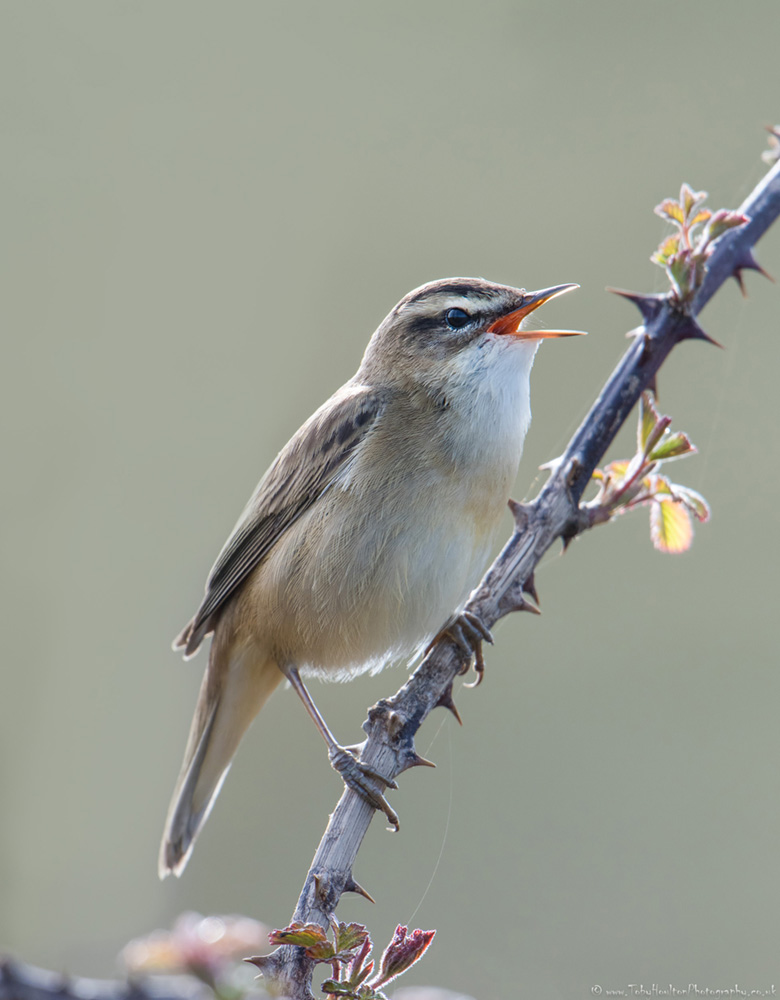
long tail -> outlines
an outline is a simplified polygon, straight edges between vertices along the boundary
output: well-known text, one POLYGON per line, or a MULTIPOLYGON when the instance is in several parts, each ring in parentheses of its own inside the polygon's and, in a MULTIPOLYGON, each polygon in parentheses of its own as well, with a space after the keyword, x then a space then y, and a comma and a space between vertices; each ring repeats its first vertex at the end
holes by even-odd
POLYGON ((209 664, 201 687, 182 766, 169 809, 160 850, 158 870, 161 879, 172 873, 179 877, 186 865, 198 834, 209 814, 226 776, 239 743, 252 721, 284 676, 273 661, 258 659, 256 650, 225 650, 215 635, 211 648, 209 664))

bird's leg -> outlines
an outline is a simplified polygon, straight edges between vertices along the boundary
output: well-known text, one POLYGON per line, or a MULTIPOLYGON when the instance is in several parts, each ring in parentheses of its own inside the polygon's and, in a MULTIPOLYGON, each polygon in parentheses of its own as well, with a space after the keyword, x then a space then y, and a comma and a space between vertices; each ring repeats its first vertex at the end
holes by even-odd
MULTIPOLYGON (((491 632, 478 616, 468 611, 463 611, 444 626, 428 646, 425 652, 429 652, 437 642, 444 638, 450 639, 473 659, 476 678, 474 682, 464 686, 477 687, 482 681, 485 670, 485 664, 482 647, 483 642, 493 643, 493 637, 491 632)), ((466 673, 471 663, 469 662, 460 673, 466 673)))
POLYGON ((282 671, 300 698, 318 730, 327 744, 330 765, 340 774, 346 786, 356 792, 375 809, 382 811, 397 831, 399 824, 398 816, 389 804, 381 791, 377 787, 377 783, 384 787, 397 788, 397 783, 391 778, 384 777, 368 764, 358 759, 359 747, 342 747, 336 740, 318 709, 302 680, 296 667, 284 666, 282 671))

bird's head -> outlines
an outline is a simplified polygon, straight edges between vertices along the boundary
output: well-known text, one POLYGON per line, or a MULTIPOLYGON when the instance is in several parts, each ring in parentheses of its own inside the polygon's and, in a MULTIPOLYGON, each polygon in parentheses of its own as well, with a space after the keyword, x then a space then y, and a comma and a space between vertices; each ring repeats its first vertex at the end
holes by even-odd
POLYGON ((528 291, 476 278, 450 278, 430 282, 408 293, 385 318, 368 345, 359 374, 384 384, 422 385, 435 392, 503 366, 516 367, 527 375, 541 339, 575 336, 582 331, 560 330, 531 330, 524 328, 527 318, 545 302, 579 286, 575 284, 563 284, 536 291, 528 291))

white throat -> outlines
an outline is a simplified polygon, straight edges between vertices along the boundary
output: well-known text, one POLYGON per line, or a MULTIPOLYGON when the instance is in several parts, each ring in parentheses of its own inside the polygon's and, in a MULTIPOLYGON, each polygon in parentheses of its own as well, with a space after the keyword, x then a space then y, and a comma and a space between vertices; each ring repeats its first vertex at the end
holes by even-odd
POLYGON ((523 443, 531 421, 530 394, 530 373, 540 341, 516 341, 507 336, 489 337, 474 344, 472 349, 462 351, 454 358, 451 371, 453 407, 457 412, 450 428, 450 444, 459 459, 472 469, 472 476, 480 466, 487 471, 490 466, 498 466, 504 474, 511 468, 511 479, 515 476, 522 451, 523 443))

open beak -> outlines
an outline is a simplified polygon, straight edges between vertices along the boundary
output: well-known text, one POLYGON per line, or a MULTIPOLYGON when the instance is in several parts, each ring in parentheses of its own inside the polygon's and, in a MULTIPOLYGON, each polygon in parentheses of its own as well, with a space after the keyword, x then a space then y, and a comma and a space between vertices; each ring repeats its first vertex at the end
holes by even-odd
POLYGON ((534 292, 530 292, 525 294, 522 306, 497 319, 487 327, 487 332, 500 335, 509 335, 520 339, 533 340, 581 335, 585 335, 585 331, 567 330, 527 330, 521 329, 521 324, 524 319, 546 302, 569 291, 579 288, 579 284, 562 284, 534 292))

